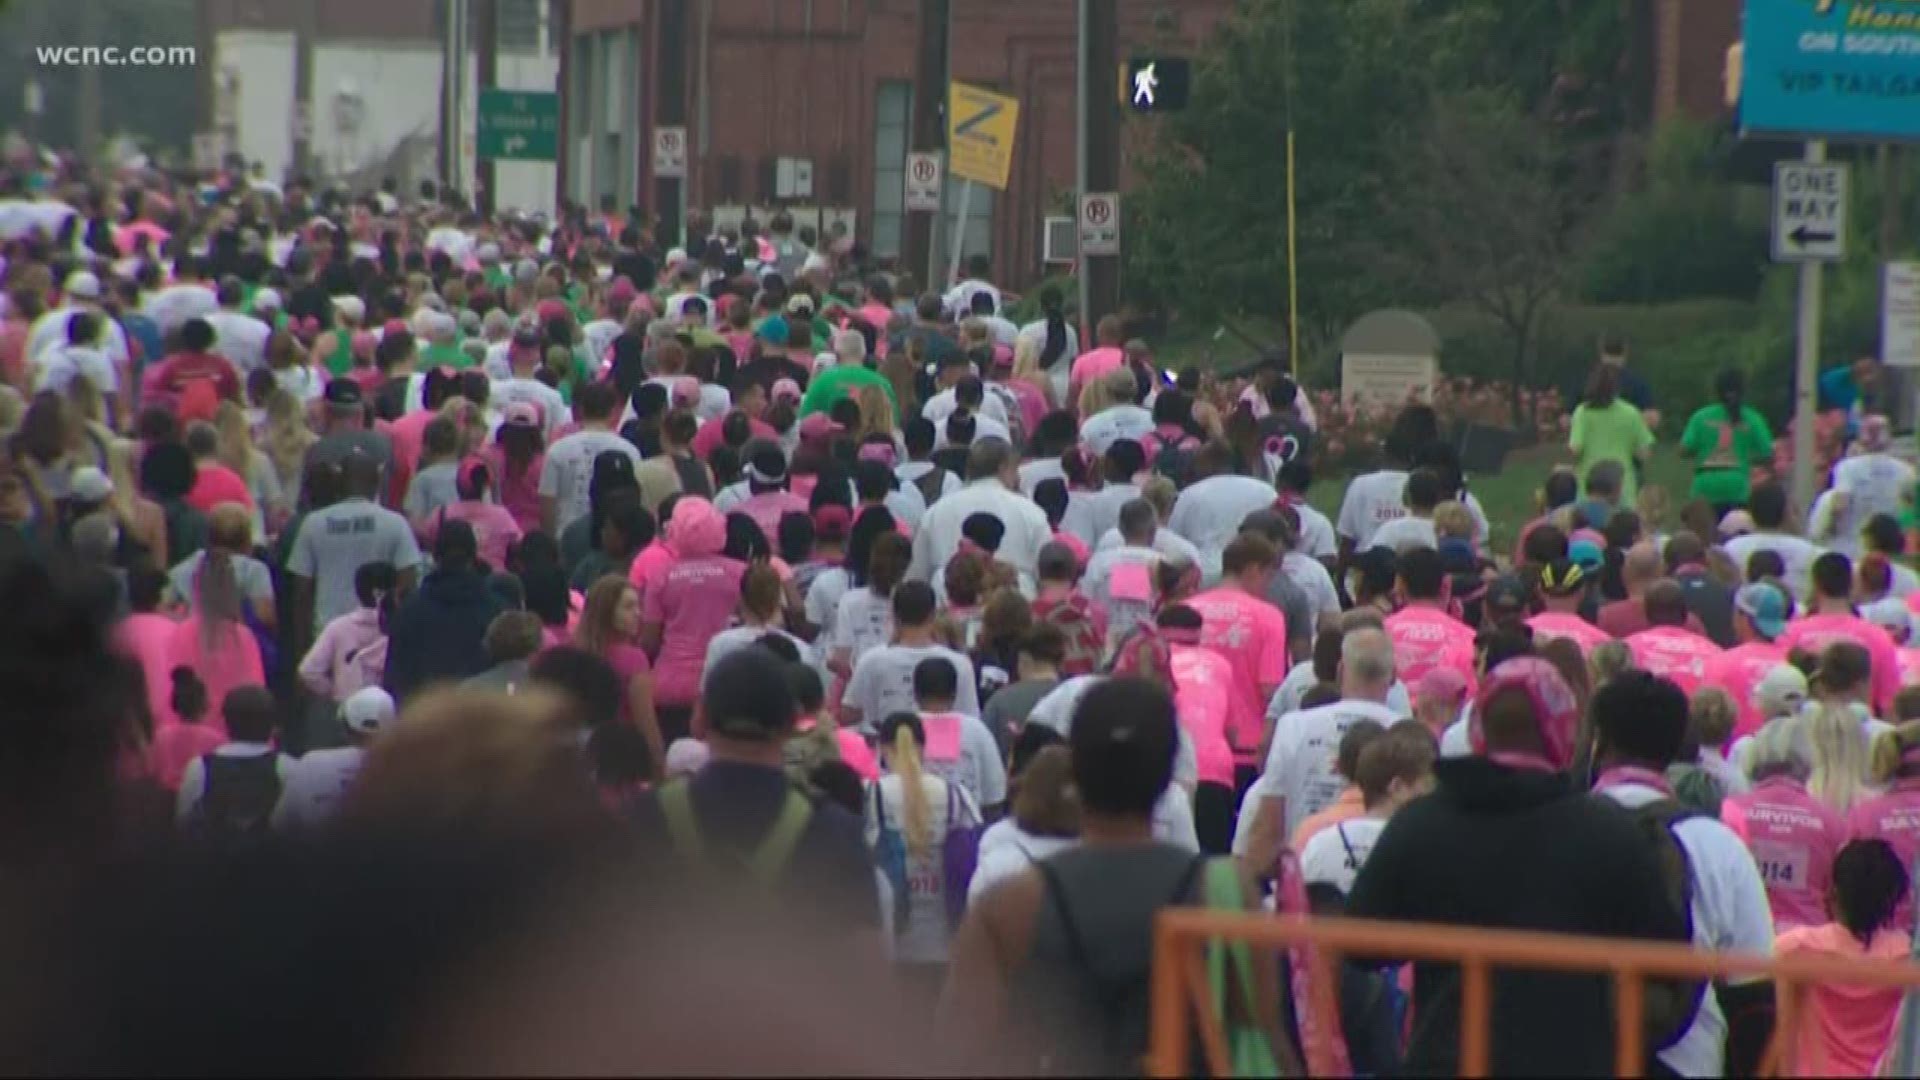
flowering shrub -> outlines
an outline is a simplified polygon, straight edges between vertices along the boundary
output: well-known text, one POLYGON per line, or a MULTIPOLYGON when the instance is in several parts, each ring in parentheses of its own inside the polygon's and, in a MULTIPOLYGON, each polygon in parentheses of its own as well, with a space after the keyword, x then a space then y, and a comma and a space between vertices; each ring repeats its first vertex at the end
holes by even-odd
POLYGON ((1436 410, 1442 431, 1451 431, 1460 421, 1518 432, 1524 442, 1564 440, 1569 422, 1559 391, 1523 389, 1519 395, 1523 424, 1514 424, 1511 385, 1499 382, 1475 383, 1461 378, 1439 382, 1429 397, 1414 392, 1405 401, 1389 402, 1358 397, 1349 403, 1333 390, 1309 391, 1318 424, 1314 466, 1318 473, 1346 473, 1374 466, 1380 461, 1384 440, 1401 408, 1424 400, 1436 410))
MULTIPOLYGON (((1825 477, 1843 455, 1846 448, 1847 413, 1840 410, 1827 410, 1817 414, 1814 434, 1815 478, 1825 477)), ((1781 434, 1775 438, 1772 468, 1774 475, 1785 477, 1792 474, 1794 464, 1793 425, 1791 419, 1781 434)), ((1763 470, 1756 469, 1756 475, 1763 470)))

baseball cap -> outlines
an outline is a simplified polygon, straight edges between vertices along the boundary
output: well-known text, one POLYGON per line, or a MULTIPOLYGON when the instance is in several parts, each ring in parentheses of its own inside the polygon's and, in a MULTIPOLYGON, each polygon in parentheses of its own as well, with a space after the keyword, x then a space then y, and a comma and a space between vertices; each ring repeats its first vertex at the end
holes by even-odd
POLYGON ((1568 552, 1570 561, 1589 573, 1597 571, 1605 565, 1604 546, 1587 539, 1576 539, 1569 544, 1568 552))
POLYGON ((376 687, 367 687, 353 693, 341 704, 339 714, 342 721, 350 730, 362 734, 372 734, 390 725, 396 715, 396 706, 394 700, 386 690, 376 687))
POLYGON ((1580 710, 1578 700, 1552 662, 1536 657, 1520 657, 1505 661, 1487 675, 1480 685, 1469 727, 1470 743, 1475 754, 1487 755, 1484 721, 1490 702, 1501 694, 1518 690, 1526 695, 1532 707, 1543 757, 1502 754, 1498 759, 1502 764, 1539 771, 1559 772, 1567 768, 1572 760, 1580 710))
POLYGON ((344 407, 356 407, 364 404, 364 394, 359 384, 351 379, 337 378, 328 382, 324 394, 326 402, 330 405, 344 407))
POLYGON ((787 400, 797 403, 802 399, 803 395, 797 382, 789 378, 784 378, 775 381, 771 389, 770 399, 775 402, 787 400))
POLYGON ((502 414, 502 425, 507 426, 537 428, 541 426, 541 417, 538 409, 532 402, 516 402, 506 406, 502 414))
POLYGON ((1904 646, 1913 633, 1914 624, 1912 615, 1908 610, 1904 601, 1892 596, 1884 599, 1859 605, 1858 609, 1861 616, 1871 624, 1879 627, 1892 636, 1896 644, 1904 646))
POLYGON ((851 526, 852 515, 847 507, 835 504, 825 504, 813 511, 812 517, 816 538, 823 540, 837 540, 845 538, 851 526))
POLYGON ((62 291, 70 297, 97 300, 101 294, 101 285, 97 276, 88 271, 78 270, 69 274, 64 283, 62 291))
POLYGON ((812 315, 815 309, 813 299, 805 293, 797 293, 788 299, 784 309, 788 314, 801 315, 812 315))
POLYGON ((1777 587, 1766 582, 1755 582, 1744 586, 1737 591, 1734 598, 1734 608, 1751 618, 1759 632, 1769 640, 1779 637, 1785 631, 1787 612, 1786 598, 1777 587))
POLYGON ((1753 533, 1756 529, 1756 525, 1750 513, 1744 510, 1733 510, 1724 516, 1719 523, 1717 529, 1719 536, 1724 540, 1753 533))
POLYGON ((1410 689, 1414 700, 1445 700, 1457 707, 1464 699, 1469 689, 1465 676, 1455 668, 1448 666, 1437 666, 1430 669, 1418 679, 1410 689))
POLYGON ((499 261, 501 254, 500 248, 497 244, 489 242, 480 244, 476 251, 476 259, 483 264, 491 264, 499 261))
POLYGON ((1002 344, 996 344, 992 352, 992 365, 997 368, 1003 367, 1010 368, 1014 365, 1015 357, 1014 350, 1009 346, 1002 344))
POLYGON ((795 721, 795 706, 782 661, 766 648, 748 647, 729 652, 708 668, 702 693, 704 714, 710 729, 718 735, 766 743, 779 738, 795 721))
POLYGON ((670 270, 678 267, 688 262, 690 257, 684 248, 676 247, 671 249, 666 253, 664 261, 666 268, 670 270))
POLYGON ((1528 607, 1529 595, 1527 588, 1518 578, 1511 575, 1502 575, 1488 584, 1483 600, 1483 611, 1490 613, 1523 613, 1528 607))
POLYGON ((746 471, 747 477, 753 482, 763 484, 782 484, 787 478, 787 465, 784 454, 777 445, 764 445, 752 455, 747 462, 746 471))
POLYGON ((278 311, 283 307, 283 302, 279 292, 271 288, 263 288, 254 294, 253 307, 256 311, 278 311))
POLYGON ((522 259, 514 264, 513 273, 515 280, 523 284, 535 281, 539 275, 539 265, 530 259, 522 259))
POLYGON ((103 502, 112 496, 115 489, 111 478, 99 468, 90 466, 74 470, 70 480, 70 491, 73 499, 78 502, 92 504, 103 502))
POLYGON ((1790 664, 1782 663, 1770 669, 1753 687, 1752 703, 1768 718, 1794 714, 1808 698, 1808 685, 1806 677, 1799 669, 1790 664))
POLYGON ((1587 570, 1578 562, 1569 558, 1556 560, 1543 569, 1540 579, 1541 590, 1547 595, 1561 597, 1574 595, 1584 588, 1588 580, 1587 570))
POLYGON ((697 739, 683 737, 675 740, 666 750, 665 771, 668 777, 690 775, 705 767, 710 758, 710 751, 706 743, 697 739))
POLYGON ((330 301, 335 310, 344 315, 351 321, 358 325, 364 320, 366 312, 365 303, 359 297, 347 295, 333 296, 330 301))

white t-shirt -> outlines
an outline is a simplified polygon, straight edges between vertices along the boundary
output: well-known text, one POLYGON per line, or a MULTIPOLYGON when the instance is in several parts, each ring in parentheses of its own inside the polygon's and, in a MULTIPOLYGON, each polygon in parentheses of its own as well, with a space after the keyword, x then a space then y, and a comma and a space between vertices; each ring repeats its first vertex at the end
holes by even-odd
MULTIPOLYGON (((1006 768, 992 733, 978 717, 964 713, 952 714, 960 721, 958 757, 948 760, 935 760, 930 750, 923 761, 927 770, 960 787, 977 806, 984 808, 1004 803, 1008 797, 1006 768)), ((935 718, 922 713, 923 724, 935 718)))
POLYGON ((1338 549, 1334 528, 1330 520, 1318 510, 1302 502, 1295 507, 1301 524, 1300 541, 1296 550, 1315 559, 1329 558, 1337 555, 1338 549))
MULTIPOLYGON (((1289 836, 1309 816, 1333 804, 1348 784, 1335 770, 1338 747, 1347 730, 1360 720, 1372 720, 1388 727, 1406 716, 1378 702, 1344 700, 1312 709, 1290 713, 1277 719, 1261 779, 1255 784, 1254 793, 1263 798, 1283 798, 1286 816, 1284 834, 1289 836)), ((1236 836, 1236 851, 1258 800, 1250 798, 1243 801, 1236 836)))
MULTIPOLYGON (((981 821, 980 811, 960 785, 953 785, 950 801, 948 782, 928 771, 920 777, 926 801, 932 842, 919 852, 908 849, 906 871, 909 894, 905 926, 896 927, 895 958, 904 962, 937 963, 947 961, 950 932, 947 919, 942 851, 944 839, 952 828, 976 825, 981 821), (948 813, 950 802, 959 820, 950 822, 948 813)), ((904 789, 900 777, 888 773, 868 789, 865 834, 870 847, 878 843, 882 816, 890 830, 905 831, 904 789)))
MULTIPOLYGON (((1189 540, 1165 528, 1158 528, 1152 542, 1152 547, 1164 557, 1189 565, 1198 566, 1201 562, 1201 553, 1189 540)), ((1095 547, 1096 552, 1124 546, 1125 541, 1116 527, 1104 533, 1095 547)))
MULTIPOLYGON (((69 344, 69 324, 71 317, 81 309, 70 305, 43 314, 30 328, 28 342, 22 354, 30 360, 42 354, 69 344)), ((127 363, 130 354, 125 334, 119 323, 96 311, 95 318, 101 329, 96 340, 108 357, 116 363, 127 363)))
POLYGON ((1078 837, 1037 836, 1023 830, 1013 818, 1003 818, 993 824, 982 834, 974 874, 968 889, 969 906, 975 903, 996 885, 1017 876, 1038 862, 1078 845, 1078 837))
MULTIPOLYGON (((1193 743, 1184 727, 1180 726, 1171 783, 1161 795, 1152 812, 1151 826, 1153 838, 1197 852, 1199 847, 1188 791, 1197 785, 1197 760, 1193 743)), ((1028 721, 1049 727, 1065 738, 1070 737, 1074 712, 1084 694, 1105 676, 1077 676, 1061 683, 1037 703, 1029 714, 1028 721)))
POLYGON ((242 378, 255 369, 264 365, 266 347, 272 332, 268 324, 250 315, 230 310, 220 310, 206 318, 217 334, 213 352, 225 357, 235 367, 242 378))
POLYGON ((832 647, 834 651, 845 650, 848 654, 847 663, 855 667, 867 653, 886 644, 892 638, 893 628, 890 598, 877 594, 869 587, 854 588, 849 585, 840 596, 832 622, 832 647))
POLYGON ((704 383, 700 385, 699 398, 695 406, 695 417, 703 423, 724 417, 732 407, 731 392, 725 387, 710 383, 704 383))
POLYGON ((973 295, 977 292, 986 292, 992 296, 996 313, 1002 309, 1002 297, 999 289, 991 283, 977 279, 969 279, 960 282, 948 291, 944 299, 947 310, 957 320, 964 320, 972 315, 971 307, 973 295))
MULTIPOLYGON (((1013 440, 1008 425, 990 415, 975 414, 973 418, 974 422, 974 434, 969 446, 986 438, 996 438, 1011 444, 1013 440)), ((948 438, 946 422, 936 425, 936 449, 954 445, 948 438)))
POLYGON ((1347 487, 1338 517, 1337 534, 1354 542, 1356 551, 1364 551, 1373 546, 1375 532, 1386 523, 1405 516, 1407 512, 1403 502, 1403 489, 1409 474, 1398 470, 1379 470, 1353 479, 1347 487))
POLYGON ((596 366, 602 362, 616 337, 624 330, 623 323, 612 319, 602 318, 587 323, 582 329, 582 335, 587 350, 590 363, 596 366))
POLYGON ((146 301, 144 311, 156 324, 163 336, 172 333, 193 318, 206 318, 219 310, 217 297, 213 290, 201 284, 180 284, 159 290, 146 301))
POLYGON ((1140 498, 1140 490, 1135 484, 1107 484, 1097 491, 1070 491, 1067 508, 1061 522, 1061 529, 1079 538, 1084 543, 1092 547, 1107 531, 1117 528, 1121 508, 1129 501, 1140 498))
POLYGON ((311 750, 293 763, 283 785, 281 796, 271 818, 272 828, 284 831, 315 827, 329 819, 359 774, 364 760, 364 750, 358 747, 311 750))
POLYGON ((795 646, 801 662, 820 673, 824 689, 826 673, 813 646, 802 639, 780 628, 737 626, 721 631, 709 640, 703 668, 703 686, 704 672, 710 671, 719 660, 733 652, 752 645, 770 633, 784 638, 795 646))
POLYGON ((1168 528, 1193 543, 1201 554, 1201 570, 1208 580, 1216 579, 1221 572, 1220 561, 1223 550, 1238 534, 1245 518, 1254 511, 1270 509, 1276 500, 1276 493, 1270 485, 1254 478, 1236 475, 1220 475, 1201 480, 1181 492, 1168 519, 1168 528))
POLYGON ((830 647, 834 640, 834 629, 839 602, 849 589, 851 578, 846 568, 836 566, 820 571, 811 581, 803 598, 806 620, 818 629, 817 639, 825 647, 830 647))
POLYGON ((556 500, 555 527, 561 529, 580 517, 587 515, 591 509, 589 491, 595 459, 602 453, 610 451, 622 453, 637 467, 642 458, 633 445, 616 433, 590 430, 577 432, 557 441, 546 453, 538 485, 538 495, 552 497, 556 500))
POLYGON ((534 378, 509 377, 492 381, 489 396, 489 410, 503 413, 508 406, 516 404, 530 404, 538 408, 543 424, 543 438, 550 441, 555 432, 566 425, 571 417, 570 411, 559 391, 534 378))
POLYGON ((1041 458, 1023 462, 1018 468, 1022 493, 1030 498, 1039 484, 1048 479, 1066 480, 1064 468, 1059 458, 1041 458))
POLYGON ((960 547, 963 522, 977 511, 997 515, 1006 529, 997 557, 1023 573, 1036 574, 1038 552, 1053 536, 1046 514, 1032 501, 992 479, 982 479, 942 496, 927 512, 913 539, 913 559, 908 576, 914 580, 931 581, 937 571, 942 570, 960 547))
POLYGON ((1759 532, 1733 538, 1725 542, 1723 549, 1732 558, 1744 581, 1749 559, 1756 551, 1772 551, 1779 555, 1785 567, 1785 583, 1803 603, 1810 594, 1810 566, 1825 550, 1797 534, 1759 532))
POLYGON ((1898 515, 1905 500, 1915 490, 1916 471, 1904 461, 1885 453, 1867 453, 1843 459, 1834 467, 1833 490, 1847 495, 1848 505, 1834 524, 1835 530, 1830 542, 1833 548, 1856 559, 1862 548, 1860 532, 1871 518, 1878 514, 1898 515))
POLYGON ((978 717, 979 706, 974 668, 968 656, 943 646, 883 645, 867 652, 856 664, 843 696, 843 707, 859 713, 861 727, 871 729, 895 712, 916 712, 916 705, 913 689, 914 670, 921 661, 936 658, 944 659, 954 665, 958 676, 955 712, 978 717))
POLYGON ((1137 442, 1153 432, 1155 427, 1151 412, 1137 405, 1125 404, 1107 408, 1082 422, 1080 440, 1097 454, 1104 455, 1113 443, 1121 439, 1131 439, 1137 442))
POLYGON ((34 393, 50 390, 65 396, 77 378, 84 377, 102 394, 113 394, 119 391, 116 367, 105 353, 97 349, 71 345, 60 345, 42 352, 32 360, 34 393))
MULTIPOLYGON (((1770 956, 1774 947, 1774 926, 1764 886, 1749 849, 1737 834, 1716 818, 1696 816, 1675 823, 1671 830, 1687 854, 1693 878, 1692 901, 1693 940, 1697 949, 1713 952, 1738 952, 1770 956)), ((1658 1054, 1663 1062, 1683 1077, 1722 1076, 1727 1024, 1713 987, 1709 985, 1691 1026, 1676 1044, 1658 1054)), ((1630 809, 1664 798, 1664 793, 1642 785, 1624 784, 1604 789, 1604 794, 1630 809)))
MULTIPOLYGON (((1318 683, 1311 660, 1298 663, 1292 667, 1268 703, 1265 716, 1274 720, 1300 709, 1304 695, 1318 683)), ((1398 716, 1412 717, 1410 697, 1403 682, 1396 680, 1386 696, 1386 705, 1398 716)))
POLYGON ((1431 519, 1406 516, 1383 522, 1374 532, 1367 547, 1385 547, 1398 552, 1415 547, 1438 548, 1437 534, 1431 519))
POLYGON ((1300 853, 1301 870, 1306 884, 1324 883, 1333 885, 1344 894, 1350 892, 1357 875, 1387 824, 1386 819, 1359 816, 1320 830, 1311 837, 1300 853))
MULTIPOLYGON (((252 604, 254 612, 263 612, 274 596, 271 572, 264 562, 248 556, 231 556, 229 560, 241 600, 252 604)), ((206 553, 203 549, 187 557, 168 572, 168 585, 183 603, 193 604, 196 579, 205 563, 206 553)))
MULTIPOLYGON (((895 474, 902 484, 917 486, 916 481, 936 467, 931 461, 907 461, 895 467, 895 474)), ((944 473, 939 489, 936 495, 936 500, 959 490, 964 486, 962 480, 949 470, 944 473)))
MULTIPOLYGON (((943 428, 946 421, 958 408, 956 391, 950 387, 934 395, 923 405, 922 416, 935 426, 936 430, 943 428)), ((974 411, 976 418, 983 416, 992 418, 1004 424, 1009 420, 1007 411, 997 395, 985 393, 980 407, 974 411)))

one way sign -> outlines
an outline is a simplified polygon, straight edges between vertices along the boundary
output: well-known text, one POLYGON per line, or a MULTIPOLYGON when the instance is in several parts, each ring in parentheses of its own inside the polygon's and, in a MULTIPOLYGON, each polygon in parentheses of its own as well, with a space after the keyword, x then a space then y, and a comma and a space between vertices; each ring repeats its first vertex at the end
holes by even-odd
POLYGON ((1837 261, 1844 257, 1848 197, 1848 172, 1846 164, 1782 162, 1775 165, 1773 232, 1773 258, 1777 262, 1837 261))

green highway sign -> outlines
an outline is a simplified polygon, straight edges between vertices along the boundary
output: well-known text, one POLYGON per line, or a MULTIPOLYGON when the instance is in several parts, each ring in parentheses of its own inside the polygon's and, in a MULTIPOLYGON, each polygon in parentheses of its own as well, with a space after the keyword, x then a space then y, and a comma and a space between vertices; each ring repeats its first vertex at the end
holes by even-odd
POLYGON ((558 94, 551 92, 484 89, 479 92, 477 108, 476 156, 482 159, 539 161, 556 161, 558 156, 560 123, 558 94))

